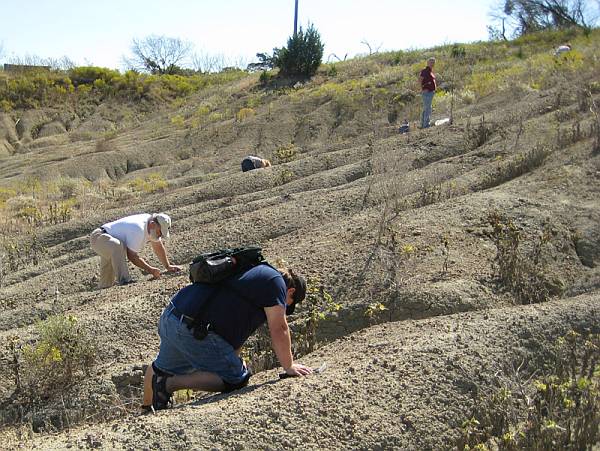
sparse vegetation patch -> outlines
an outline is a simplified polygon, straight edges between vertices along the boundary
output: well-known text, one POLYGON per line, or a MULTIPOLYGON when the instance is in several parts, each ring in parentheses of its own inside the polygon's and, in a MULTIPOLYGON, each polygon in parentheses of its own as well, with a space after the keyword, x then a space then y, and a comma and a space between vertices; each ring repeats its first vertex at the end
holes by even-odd
POLYGON ((491 211, 488 216, 488 221, 492 228, 491 238, 496 247, 497 251, 494 263, 494 269, 500 283, 514 295, 517 303, 526 304, 545 302, 553 296, 561 294, 564 289, 562 284, 549 280, 545 261, 543 254, 546 247, 550 245, 552 238, 551 226, 547 224, 538 236, 533 238, 531 248, 528 252, 523 249, 524 233, 511 219, 496 211, 491 211))
POLYGON ((75 383, 82 375, 89 374, 95 359, 95 345, 88 331, 72 316, 54 316, 39 324, 38 331, 40 338, 36 343, 23 346, 19 365, 17 390, 24 396, 32 400, 49 397, 54 393, 59 393, 71 384, 75 383))
POLYGON ((573 331, 558 340, 554 352, 553 369, 544 375, 533 374, 526 379, 509 380, 507 386, 497 387, 493 394, 483 397, 473 416, 463 423, 463 434, 457 445, 460 450, 492 450, 549 449, 578 450, 591 449, 600 439, 600 337, 596 335, 582 335, 573 331))

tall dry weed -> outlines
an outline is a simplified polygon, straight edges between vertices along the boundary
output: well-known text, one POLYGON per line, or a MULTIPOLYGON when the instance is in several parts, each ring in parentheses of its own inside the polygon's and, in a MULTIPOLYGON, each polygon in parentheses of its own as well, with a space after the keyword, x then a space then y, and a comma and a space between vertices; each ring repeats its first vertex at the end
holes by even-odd
POLYGON ((529 304, 547 302, 551 297, 561 294, 561 287, 550 281, 547 268, 543 254, 546 247, 550 245, 552 237, 548 223, 540 234, 532 240, 532 247, 528 252, 523 249, 525 238, 523 231, 508 217, 496 211, 488 213, 488 222, 492 228, 491 237, 497 251, 494 263, 494 271, 500 283, 512 294, 518 304, 529 304))

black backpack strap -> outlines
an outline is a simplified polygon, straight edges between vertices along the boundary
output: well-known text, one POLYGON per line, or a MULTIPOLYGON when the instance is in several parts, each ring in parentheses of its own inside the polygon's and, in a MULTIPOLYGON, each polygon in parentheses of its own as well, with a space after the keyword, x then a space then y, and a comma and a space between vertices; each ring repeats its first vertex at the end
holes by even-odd
POLYGON ((199 307, 196 310, 192 316, 193 320, 188 326, 189 329, 193 331, 194 337, 200 340, 204 339, 208 333, 211 325, 204 320, 204 317, 209 307, 212 302, 224 287, 224 284, 217 284, 204 302, 201 302, 199 307))

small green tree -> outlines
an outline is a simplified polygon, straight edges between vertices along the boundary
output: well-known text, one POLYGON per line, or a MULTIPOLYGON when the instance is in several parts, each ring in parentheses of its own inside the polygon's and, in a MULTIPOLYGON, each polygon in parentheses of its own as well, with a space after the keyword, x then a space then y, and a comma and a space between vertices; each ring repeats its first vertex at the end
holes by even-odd
POLYGON ((310 23, 305 33, 301 26, 299 32, 289 38, 287 46, 280 49, 274 49, 274 58, 275 66, 279 68, 282 75, 287 76, 297 76, 310 77, 315 74, 322 61, 324 45, 321 41, 320 34, 310 23))

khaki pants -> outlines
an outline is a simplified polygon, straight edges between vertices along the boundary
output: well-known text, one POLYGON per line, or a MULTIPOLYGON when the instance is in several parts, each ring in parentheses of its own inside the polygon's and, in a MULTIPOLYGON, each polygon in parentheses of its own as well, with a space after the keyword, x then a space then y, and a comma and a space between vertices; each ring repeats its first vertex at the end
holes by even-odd
POLYGON ((98 288, 102 289, 112 286, 116 278, 117 282, 121 284, 129 282, 131 279, 128 268, 126 247, 121 241, 104 232, 99 228, 94 230, 90 236, 90 244, 92 249, 101 256, 100 271, 100 278, 98 284, 98 288))

